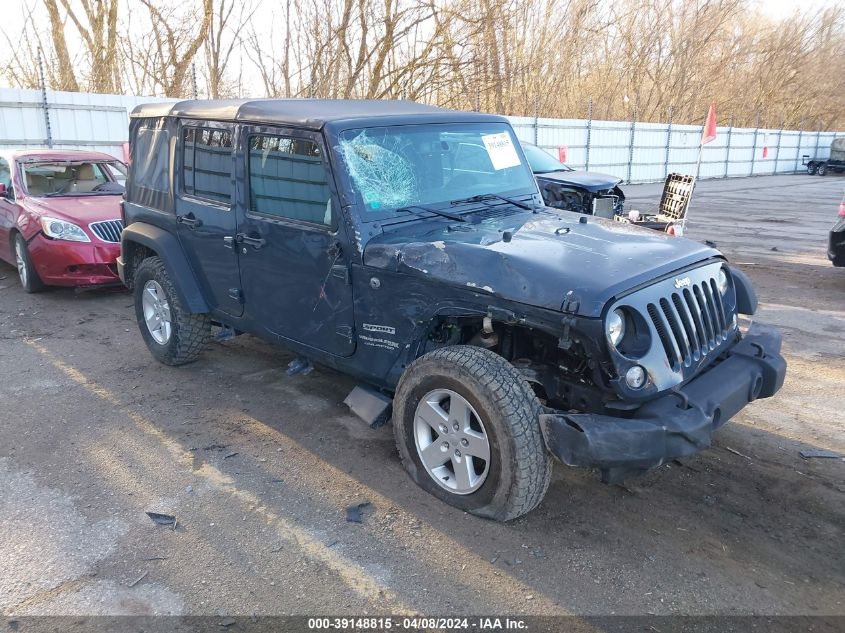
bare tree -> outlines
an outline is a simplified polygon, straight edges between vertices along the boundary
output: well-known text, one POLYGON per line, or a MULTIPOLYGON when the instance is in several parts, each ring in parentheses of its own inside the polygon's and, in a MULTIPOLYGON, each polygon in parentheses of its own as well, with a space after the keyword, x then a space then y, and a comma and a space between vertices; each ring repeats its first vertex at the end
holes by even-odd
POLYGON ((79 86, 68 49, 64 31, 65 26, 56 0, 44 0, 44 4, 48 12, 53 51, 56 58, 58 72, 53 84, 57 90, 78 91, 79 86))
POLYGON ((239 94, 241 77, 254 77, 258 92, 269 96, 347 98, 407 98, 457 108, 554 117, 583 117, 590 97, 596 105, 595 116, 618 119, 636 115, 639 121, 663 120, 671 107, 675 122, 700 122, 709 101, 717 101, 720 113, 738 125, 795 126, 804 121, 827 128, 845 126, 845 110, 841 106, 842 79, 845 75, 845 7, 833 6, 817 13, 797 8, 784 19, 768 16, 751 0, 460 0, 267 0, 96 0, 26 0, 24 37, 8 35, 0 73, 12 85, 37 86, 37 52, 41 46, 50 87, 177 96, 190 95, 190 66, 198 61, 211 98, 239 94))
POLYGON ((26 89, 38 88, 41 84, 39 61, 46 65, 51 85, 56 85, 49 73, 52 68, 51 59, 44 59, 44 42, 35 17, 33 4, 22 5, 23 30, 12 35, 1 29, 6 45, 8 56, 2 70, 2 76, 11 86, 26 89))
POLYGON ((190 68, 206 37, 211 24, 213 11, 212 0, 201 0, 200 4, 185 11, 180 7, 151 0, 140 0, 147 13, 138 19, 144 23, 140 29, 131 29, 139 33, 138 39, 128 38, 125 44, 125 53, 132 67, 131 74, 136 91, 175 97, 184 97, 190 94, 188 83, 190 68))
POLYGON ((217 99, 223 96, 232 96, 233 91, 231 85, 226 85, 226 74, 234 50, 242 42, 241 35, 254 14, 255 9, 251 1, 244 2, 239 0, 215 0, 210 22, 204 41, 205 62, 209 97, 217 99))
MULTIPOLYGON (((79 0, 82 8, 81 13, 74 10, 69 0, 59 0, 68 19, 73 23, 86 48, 86 55, 89 68, 87 81, 89 91, 105 93, 120 93, 122 86, 122 70, 117 51, 117 43, 120 37, 118 30, 118 16, 119 0, 79 0)), ((54 13, 57 14, 56 0, 45 0, 52 22, 54 13)), ((60 50, 58 43, 55 47, 60 50)))

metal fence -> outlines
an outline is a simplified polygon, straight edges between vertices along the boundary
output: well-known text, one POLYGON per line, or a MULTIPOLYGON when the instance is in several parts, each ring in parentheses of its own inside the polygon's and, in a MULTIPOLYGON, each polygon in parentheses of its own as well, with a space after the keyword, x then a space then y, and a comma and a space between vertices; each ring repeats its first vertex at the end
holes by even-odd
MULTIPOLYGON (((617 175, 629 183, 657 181, 663 180, 670 172, 694 175, 703 125, 652 123, 567 119, 552 119, 528 117, 509 117, 520 139, 538 145, 558 157, 559 148, 564 147, 569 166, 617 175)), ((760 128, 717 127, 717 138, 703 148, 699 177, 703 179, 791 173, 802 170, 802 156, 828 158, 832 139, 844 133, 760 128)))
MULTIPOLYGON (((561 148, 565 148, 568 164, 574 167, 615 174, 628 182, 662 181, 669 172, 691 174, 695 169, 702 126, 628 121, 603 121, 588 119, 554 119, 534 117, 509 117, 520 139, 537 144, 557 157, 561 148)), ((174 101, 166 98, 79 93, 44 90, 0 89, 0 148, 48 147, 97 150, 122 158, 122 146, 128 139, 128 113, 139 103, 174 101)), ((704 147, 700 172, 701 179, 786 173, 802 170, 801 155, 826 158, 833 138, 843 133, 759 128, 718 127, 717 139, 704 147)))
POLYGON ((123 158, 123 145, 128 139, 128 114, 138 104, 159 101, 174 101, 170 99, 133 96, 0 88, 0 147, 9 149, 51 147, 63 149, 77 149, 109 153, 119 158, 123 158))

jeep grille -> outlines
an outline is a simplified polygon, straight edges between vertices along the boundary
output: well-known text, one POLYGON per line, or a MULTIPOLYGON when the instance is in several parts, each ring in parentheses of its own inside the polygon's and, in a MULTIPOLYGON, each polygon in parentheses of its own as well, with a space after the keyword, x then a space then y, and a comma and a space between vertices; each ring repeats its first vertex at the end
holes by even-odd
POLYGON ((122 230, 123 230, 123 224, 121 220, 110 220, 90 224, 89 226, 93 233, 100 239, 105 242, 114 243, 119 243, 122 230))
POLYGON ((714 276, 701 280, 647 305, 647 312, 662 344, 666 357, 673 369, 690 366, 720 346, 728 337, 732 323, 726 319, 724 306, 714 276))

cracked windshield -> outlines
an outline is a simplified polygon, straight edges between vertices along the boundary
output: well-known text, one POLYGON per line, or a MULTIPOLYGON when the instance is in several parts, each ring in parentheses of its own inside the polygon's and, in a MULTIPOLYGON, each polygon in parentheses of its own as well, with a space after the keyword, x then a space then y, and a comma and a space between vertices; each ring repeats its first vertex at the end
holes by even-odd
POLYGON ((383 127, 349 130, 340 135, 339 152, 345 162, 352 186, 366 212, 381 215, 414 206, 450 208, 450 204, 470 197, 494 194, 511 196, 528 195, 537 191, 533 178, 516 147, 517 142, 506 125, 494 123, 447 125, 439 124, 383 127))

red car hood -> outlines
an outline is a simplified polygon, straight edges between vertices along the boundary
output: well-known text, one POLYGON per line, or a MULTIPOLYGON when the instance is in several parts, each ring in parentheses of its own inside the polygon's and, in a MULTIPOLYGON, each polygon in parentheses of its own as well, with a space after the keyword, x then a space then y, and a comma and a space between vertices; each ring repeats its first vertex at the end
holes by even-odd
POLYGON ((27 197, 24 201, 24 206, 32 213, 39 216, 47 216, 70 221, 79 224, 87 225, 93 222, 118 219, 121 217, 120 206, 123 197, 119 195, 95 195, 91 196, 58 196, 50 198, 27 197))

